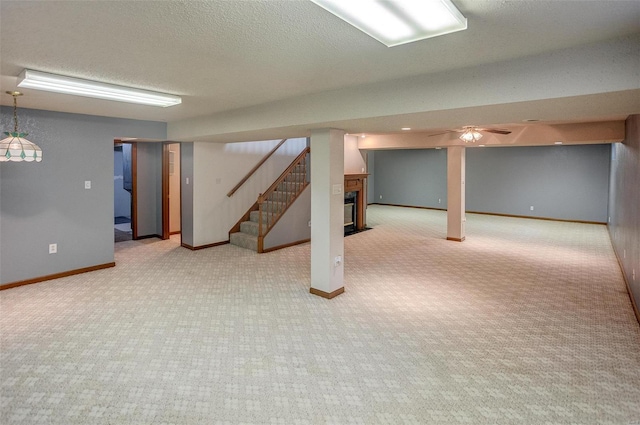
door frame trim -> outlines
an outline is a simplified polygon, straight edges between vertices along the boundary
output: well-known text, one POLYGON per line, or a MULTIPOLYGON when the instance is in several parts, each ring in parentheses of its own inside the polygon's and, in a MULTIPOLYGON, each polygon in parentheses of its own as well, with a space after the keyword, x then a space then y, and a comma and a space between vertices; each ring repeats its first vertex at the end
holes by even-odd
POLYGON ((170 146, 171 142, 163 142, 162 145, 162 239, 165 240, 170 238, 169 202, 169 187, 170 157, 170 146))
POLYGON ((114 139, 114 147, 119 144, 131 144, 131 165, 132 179, 131 202, 131 217, 132 239, 137 240, 138 239, 137 218, 137 146, 136 142, 128 141, 123 141, 120 139, 114 139))

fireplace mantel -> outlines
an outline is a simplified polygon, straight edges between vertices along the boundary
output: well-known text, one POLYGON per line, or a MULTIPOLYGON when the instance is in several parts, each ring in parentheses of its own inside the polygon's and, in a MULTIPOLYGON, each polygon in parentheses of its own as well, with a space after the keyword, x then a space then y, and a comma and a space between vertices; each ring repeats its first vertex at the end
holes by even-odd
POLYGON ((351 192, 357 192, 356 209, 356 230, 362 230, 366 227, 365 218, 366 196, 365 190, 365 181, 369 174, 365 173, 359 174, 344 174, 344 193, 351 192))

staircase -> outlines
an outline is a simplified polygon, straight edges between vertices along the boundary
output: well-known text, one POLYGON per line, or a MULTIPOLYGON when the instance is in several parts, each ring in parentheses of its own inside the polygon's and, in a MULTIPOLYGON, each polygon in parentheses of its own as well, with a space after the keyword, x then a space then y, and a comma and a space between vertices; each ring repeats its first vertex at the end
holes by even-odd
POLYGON ((231 230, 229 235, 230 243, 260 253, 264 252, 263 244, 264 238, 306 187, 309 183, 307 177, 310 150, 307 146, 270 187, 264 193, 259 195, 257 201, 231 230))

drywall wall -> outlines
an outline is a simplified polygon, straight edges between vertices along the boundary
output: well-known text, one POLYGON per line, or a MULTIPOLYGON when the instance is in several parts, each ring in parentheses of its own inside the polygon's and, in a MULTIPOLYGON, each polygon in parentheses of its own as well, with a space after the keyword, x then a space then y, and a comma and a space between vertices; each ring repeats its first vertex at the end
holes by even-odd
MULTIPOLYGON (((466 161, 466 210, 471 211, 599 222, 606 222, 609 162, 609 145, 583 145, 577 146, 517 147, 499 148, 467 148, 466 161)), ((447 204, 446 181, 446 150, 425 149, 421 150, 376 151, 375 156, 375 201, 379 203, 444 208, 447 204)))
POLYGON ((626 137, 624 143, 617 143, 612 146, 609 200, 609 231, 613 246, 622 265, 622 269, 635 301, 636 308, 640 308, 640 115, 632 115, 626 121, 626 137))
POLYGON ((467 149, 466 193, 467 211, 503 213, 516 215, 599 222, 605 223, 607 219, 607 210, 610 145, 582 145, 578 146, 476 148, 467 149))
POLYGON ((158 236, 162 236, 162 143, 136 143, 137 155, 137 176, 136 180, 137 190, 137 237, 158 236))
POLYGON ((367 151, 367 170, 369 174, 367 181, 367 204, 375 203, 375 151, 367 151))
POLYGON ((374 202, 379 203, 429 207, 446 209, 447 195, 447 153, 445 149, 438 150, 429 149, 427 150, 400 150, 376 151, 374 168, 375 182, 375 198, 374 202))
POLYGON ((311 186, 309 185, 299 196, 265 237, 263 248, 267 249, 310 239, 311 235, 311 228, 309 225, 311 218, 311 186))
POLYGON ((363 153, 358 148, 358 137, 351 135, 346 135, 344 138, 344 174, 356 174, 365 173, 367 169, 367 165, 365 161, 363 153))
POLYGON ((228 232, 248 209, 256 202, 258 195, 268 188, 307 145, 307 138, 290 139, 259 168, 260 169, 231 197, 226 197, 228 193, 280 140, 220 144, 200 142, 193 142, 193 213, 192 246, 200 246, 229 240, 228 232))
POLYGON ((181 189, 181 243, 192 247, 194 246, 193 229, 193 168, 194 164, 193 157, 193 143, 187 143, 183 142, 181 145, 180 166, 182 186, 181 189))
MULTIPOLYGON (((18 109, 20 130, 29 133, 29 138, 43 149, 43 161, 39 163, 23 163, 3 162, 0 166, 0 285, 108 263, 114 262, 114 232, 113 225, 114 203, 113 175, 114 165, 114 138, 133 137, 162 139, 166 137, 166 123, 121 119, 26 109, 18 109), (48 254, 48 246, 57 243, 58 254, 48 254), (91 189, 84 189, 84 181, 91 181, 91 189)), ((2 106, 0 110, 0 128, 12 128, 12 108, 2 106)))
MULTIPOLYGON (((589 111, 601 102, 584 103, 584 99, 574 97, 638 89, 639 70, 637 57, 640 44, 640 33, 617 39, 488 64, 479 64, 473 67, 368 84, 305 95, 265 104, 169 123, 169 137, 173 140, 193 140, 197 138, 248 140, 254 134, 268 132, 270 137, 285 134, 306 135, 311 128, 345 128, 345 120, 358 120, 350 125, 375 131, 378 122, 394 115, 419 114, 421 128, 455 128, 465 122, 514 122, 535 108, 527 107, 528 103, 544 99, 566 99, 570 102, 554 103, 554 110, 545 109, 536 111, 536 118, 554 119, 560 111, 567 120, 566 111, 579 107, 583 116, 589 116, 589 111)), ((618 100, 607 105, 611 115, 624 113, 638 103, 634 93, 619 93, 615 95, 618 100)))
POLYGON ((125 190, 123 186, 124 179, 123 172, 123 154, 122 149, 120 146, 118 149, 114 149, 114 217, 131 217, 131 193, 125 190))

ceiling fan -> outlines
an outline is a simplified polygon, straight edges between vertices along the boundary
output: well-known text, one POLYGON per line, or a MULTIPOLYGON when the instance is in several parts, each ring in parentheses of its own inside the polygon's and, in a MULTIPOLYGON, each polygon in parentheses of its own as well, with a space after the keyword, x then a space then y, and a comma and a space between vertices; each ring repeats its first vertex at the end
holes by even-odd
POLYGON ((511 131, 503 129, 488 128, 484 128, 475 126, 465 126, 461 129, 449 130, 439 133, 431 134, 428 137, 440 135, 450 133, 463 133, 458 137, 466 143, 479 141, 483 136, 480 132, 485 132, 497 134, 506 135, 511 133, 511 131))

